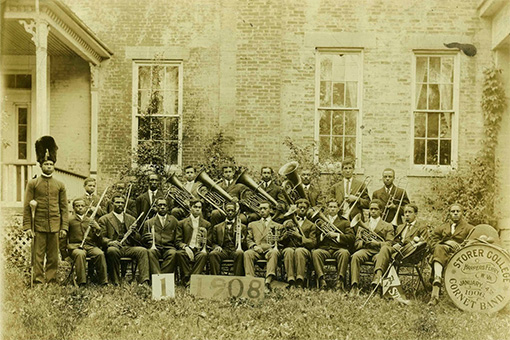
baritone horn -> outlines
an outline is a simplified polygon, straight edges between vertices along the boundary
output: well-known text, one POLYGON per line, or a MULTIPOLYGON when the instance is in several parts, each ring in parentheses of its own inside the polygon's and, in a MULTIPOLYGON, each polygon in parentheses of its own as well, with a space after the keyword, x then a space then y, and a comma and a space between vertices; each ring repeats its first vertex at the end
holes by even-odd
MULTIPOLYGON (((310 221, 314 223, 316 227, 322 234, 325 238, 329 233, 333 232, 341 234, 344 234, 337 226, 332 223, 330 223, 328 219, 323 212, 321 208, 315 207, 311 207, 307 217, 310 221)), ((336 241, 335 239, 332 240, 336 241)))
POLYGON ((342 217, 347 220, 350 221, 350 215, 352 211, 360 199, 363 193, 368 187, 372 180, 372 176, 367 176, 359 187, 355 195, 356 197, 355 201, 350 204, 345 210, 344 207, 347 202, 348 201, 344 201, 343 208, 343 212, 342 217))
POLYGON ((226 214, 223 208, 224 204, 228 202, 233 201, 233 197, 229 194, 215 182, 212 180, 205 170, 202 170, 197 176, 195 180, 197 182, 200 184, 196 190, 196 194, 201 198, 210 204, 219 211, 225 216, 226 214))
POLYGON ((373 231, 368 228, 364 222, 359 219, 357 225, 359 226, 358 230, 358 234, 357 237, 361 238, 361 239, 364 243, 368 243, 372 241, 381 242, 386 242, 386 240, 382 237, 373 231))
POLYGON ((169 182, 173 185, 169 191, 169 195, 184 211, 188 216, 190 212, 190 207, 189 202, 194 198, 192 194, 188 192, 182 183, 177 177, 174 172, 168 179, 168 183, 169 182))
POLYGON ((235 180, 235 184, 242 184, 246 186, 251 191, 245 190, 241 193, 242 202, 250 211, 258 213, 259 209, 259 206, 262 201, 268 201, 275 207, 278 205, 277 201, 271 196, 258 184, 247 174, 247 170, 245 168, 238 176, 235 180))
POLYGON ((299 168, 299 163, 295 161, 290 162, 285 164, 279 169, 279 174, 287 178, 282 184, 283 192, 288 204, 294 204, 299 199, 307 197, 302 182, 301 178, 297 172, 298 166, 299 168))

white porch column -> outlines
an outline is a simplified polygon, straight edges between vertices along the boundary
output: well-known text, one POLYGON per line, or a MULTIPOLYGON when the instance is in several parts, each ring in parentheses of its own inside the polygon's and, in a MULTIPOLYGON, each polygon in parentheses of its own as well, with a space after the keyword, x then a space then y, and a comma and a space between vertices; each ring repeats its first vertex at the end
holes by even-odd
POLYGON ((95 178, 97 174, 97 163, 98 141, 98 122, 99 100, 99 65, 95 65, 89 62, 91 79, 90 80, 91 108, 91 124, 90 157, 90 175, 95 178))
POLYGON ((24 20, 19 21, 24 27, 27 32, 31 34, 36 48, 36 101, 35 106, 36 115, 34 120, 35 124, 36 133, 35 137, 36 139, 44 135, 48 135, 50 132, 50 117, 48 107, 48 89, 47 85, 48 75, 47 77, 48 67, 47 42, 49 28, 48 23, 44 20, 39 19, 36 22, 32 21, 28 23, 24 20))

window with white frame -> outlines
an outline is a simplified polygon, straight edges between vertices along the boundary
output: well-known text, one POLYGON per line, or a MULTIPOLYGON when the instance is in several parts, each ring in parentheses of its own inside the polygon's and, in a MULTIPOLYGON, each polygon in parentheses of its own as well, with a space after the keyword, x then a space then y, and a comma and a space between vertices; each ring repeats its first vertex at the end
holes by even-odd
POLYGON ((458 82, 458 62, 457 54, 443 54, 415 53, 414 58, 415 73, 414 77, 413 124, 413 165, 424 167, 430 166, 439 167, 450 167, 456 163, 456 140, 455 135, 457 114, 458 82))
POLYGON ((319 163, 330 162, 340 162, 346 157, 358 158, 360 134, 359 130, 361 115, 362 71, 362 50, 345 50, 317 49, 316 87, 316 127, 315 138, 318 148, 318 159, 319 163))
POLYGON ((137 147, 138 155, 137 162, 143 164, 153 163, 167 165, 180 165, 182 158, 181 148, 182 136, 182 62, 176 61, 135 61, 133 68, 133 88, 134 92, 133 105, 133 146, 137 147))

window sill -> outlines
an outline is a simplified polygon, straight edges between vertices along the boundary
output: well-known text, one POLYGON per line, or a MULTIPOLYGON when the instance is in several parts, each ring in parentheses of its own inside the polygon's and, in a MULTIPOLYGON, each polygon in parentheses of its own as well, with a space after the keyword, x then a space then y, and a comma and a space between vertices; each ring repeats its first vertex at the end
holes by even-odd
POLYGON ((434 166, 430 167, 424 166, 414 166, 408 171, 407 176, 410 177, 445 177, 449 174, 455 171, 456 171, 454 167, 448 166, 442 167, 434 166))

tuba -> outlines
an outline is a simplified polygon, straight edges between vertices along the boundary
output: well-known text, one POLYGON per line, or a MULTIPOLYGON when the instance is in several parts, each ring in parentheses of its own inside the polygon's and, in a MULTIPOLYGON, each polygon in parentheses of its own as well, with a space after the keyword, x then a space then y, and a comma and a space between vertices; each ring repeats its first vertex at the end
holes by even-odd
POLYGON ((302 184, 302 180, 297 172, 299 166, 299 162, 293 161, 283 165, 279 170, 279 174, 287 178, 282 184, 283 191, 288 204, 290 205, 295 203, 299 199, 307 197, 306 193, 302 184))
POLYGON ((173 174, 168 178, 168 182, 173 185, 169 190, 169 196, 185 211, 188 216, 190 212, 189 202, 193 199, 193 195, 187 191, 181 181, 173 174))
POLYGON ((241 194, 241 201, 244 206, 251 211, 258 213, 259 206, 260 202, 264 201, 268 201, 275 207, 278 205, 277 201, 271 196, 258 184, 247 174, 247 170, 243 170, 238 176, 235 180, 235 183, 242 184, 246 186, 249 190, 244 190, 241 194))
POLYGON ((205 201, 212 205, 216 209, 224 215, 226 215, 223 209, 224 204, 228 202, 233 201, 233 197, 222 188, 218 184, 212 180, 205 170, 202 170, 197 176, 195 181, 201 184, 196 190, 196 194, 205 201))

